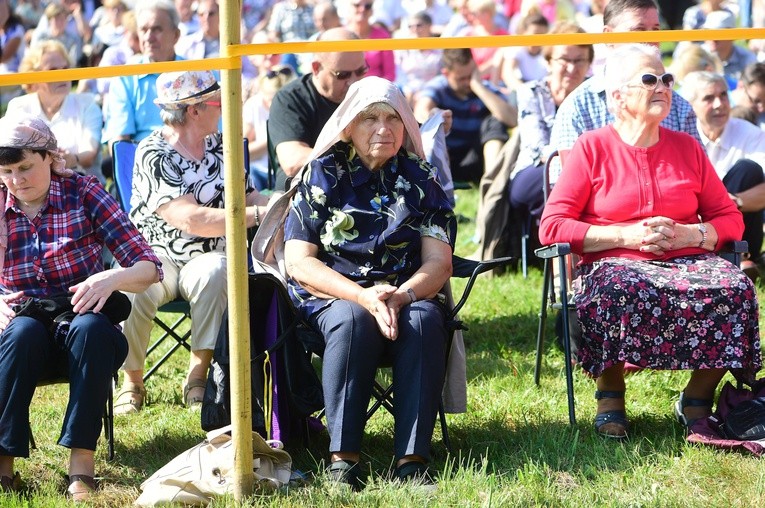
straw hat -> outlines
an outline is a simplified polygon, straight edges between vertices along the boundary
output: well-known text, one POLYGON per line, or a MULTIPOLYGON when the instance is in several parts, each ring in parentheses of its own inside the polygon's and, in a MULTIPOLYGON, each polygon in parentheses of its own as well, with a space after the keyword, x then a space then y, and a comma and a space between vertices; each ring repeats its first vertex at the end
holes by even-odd
POLYGON ((178 72, 162 73, 156 80, 157 97, 153 102, 164 109, 179 109, 184 106, 201 103, 220 91, 220 87, 213 73, 209 71, 184 71, 178 72))

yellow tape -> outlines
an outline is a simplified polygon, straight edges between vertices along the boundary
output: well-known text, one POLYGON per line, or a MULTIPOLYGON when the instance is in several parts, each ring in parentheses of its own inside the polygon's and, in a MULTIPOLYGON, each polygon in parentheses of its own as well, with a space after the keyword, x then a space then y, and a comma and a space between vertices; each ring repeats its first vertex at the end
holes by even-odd
POLYGON ((324 41, 234 45, 222 47, 222 57, 200 60, 162 62, 105 67, 97 67, 0 75, 0 86, 47 82, 101 78, 189 70, 232 70, 241 68, 241 57, 249 55, 386 50, 421 49, 448 49, 468 47, 488 47, 574 45, 605 43, 664 42, 708 40, 741 40, 765 38, 765 28, 742 28, 738 29, 704 30, 671 30, 644 32, 611 32, 605 33, 521 35, 470 37, 383 39, 343 41, 324 41))
POLYGON ((270 356, 268 350, 264 350, 265 357, 263 361, 264 387, 263 406, 264 420, 266 435, 266 439, 272 439, 273 398, 273 383, 270 360, 270 356))

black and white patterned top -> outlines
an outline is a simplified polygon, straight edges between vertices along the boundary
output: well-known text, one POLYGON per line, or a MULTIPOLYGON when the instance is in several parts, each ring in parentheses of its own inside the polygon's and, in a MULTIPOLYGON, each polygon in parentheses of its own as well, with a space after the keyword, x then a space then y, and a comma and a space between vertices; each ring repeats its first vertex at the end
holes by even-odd
MULTIPOLYGON (((159 254, 174 260, 182 266, 201 253, 225 250, 225 237, 208 238, 191 235, 168 224, 155 211, 162 205, 186 194, 193 194, 197 202, 204 206, 215 208, 224 208, 224 179, 222 135, 218 133, 207 137, 205 141, 205 157, 201 161, 189 160, 183 157, 163 137, 160 130, 156 130, 140 142, 136 150, 133 175, 130 217, 155 251, 159 254)), ((254 190, 250 185, 246 184, 248 194, 254 190)), ((247 182, 247 174, 243 170, 243 177, 247 182)))

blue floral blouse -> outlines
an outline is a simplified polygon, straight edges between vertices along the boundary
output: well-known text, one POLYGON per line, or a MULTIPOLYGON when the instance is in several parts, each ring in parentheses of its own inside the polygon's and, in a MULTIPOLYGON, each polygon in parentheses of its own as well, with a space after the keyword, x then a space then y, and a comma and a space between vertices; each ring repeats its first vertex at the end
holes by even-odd
MULTIPOLYGON (((447 196, 438 182, 436 168, 403 148, 381 171, 373 172, 363 166, 352 145, 339 141, 323 156, 311 162, 304 172, 285 224, 285 240, 296 239, 312 243, 319 247, 318 259, 334 270, 365 287, 384 282, 399 286, 421 267, 421 236, 433 237, 454 247, 457 224, 447 196)), ((307 316, 323 308, 329 301, 314 297, 294 281, 289 280, 290 294, 297 305, 307 316)))

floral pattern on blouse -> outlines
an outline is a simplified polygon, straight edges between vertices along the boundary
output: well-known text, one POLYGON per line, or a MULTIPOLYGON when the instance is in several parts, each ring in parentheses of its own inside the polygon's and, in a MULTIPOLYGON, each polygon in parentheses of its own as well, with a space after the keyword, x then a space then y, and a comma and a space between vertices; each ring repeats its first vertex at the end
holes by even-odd
POLYGON ((518 89, 517 98, 519 116, 518 127, 522 133, 520 151, 516 166, 519 170, 534 166, 542 165, 542 157, 550 152, 549 145, 552 129, 557 109, 549 86, 545 79, 526 84, 518 89))
MULTIPOLYGON (((350 143, 338 142, 323 156, 313 161, 304 171, 285 225, 285 240, 298 239, 317 245, 319 249, 318 258, 329 267, 365 287, 384 282, 399 286, 421 267, 420 249, 422 236, 433 237, 454 247, 457 225, 448 198, 438 182, 436 168, 412 153, 401 150, 381 171, 373 172, 364 166, 350 143)), ((290 280, 290 292, 296 304, 308 312, 318 311, 327 301, 312 296, 296 282, 290 280)))

